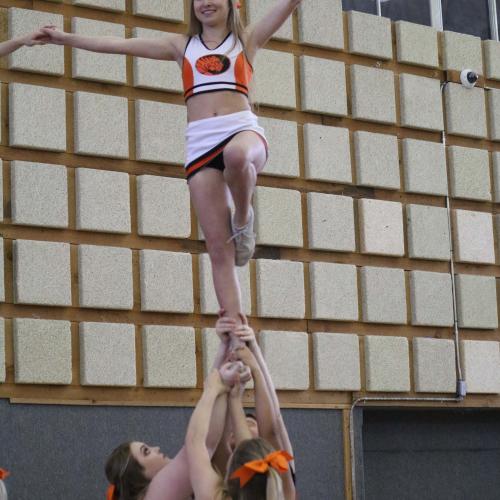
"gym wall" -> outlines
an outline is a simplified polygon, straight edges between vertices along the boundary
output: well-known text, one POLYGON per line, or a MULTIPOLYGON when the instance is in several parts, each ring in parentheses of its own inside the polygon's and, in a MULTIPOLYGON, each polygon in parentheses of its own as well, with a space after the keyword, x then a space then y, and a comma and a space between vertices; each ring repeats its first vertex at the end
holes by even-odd
MULTIPOLYGON (((256 58, 253 100, 270 143, 270 157, 254 196, 258 250, 249 265, 239 270, 245 312, 256 331, 284 408, 342 410, 344 449, 338 450, 345 462, 345 498, 351 498, 349 411, 352 401, 362 396, 453 397, 456 389, 453 301, 449 241, 453 241, 461 365, 469 394, 462 403, 422 403, 426 406, 500 407, 500 358, 497 297, 500 173, 500 43, 357 12, 343 12, 340 0, 306 0, 256 58), (463 68, 475 69, 481 76, 474 90, 461 87, 459 75, 463 68), (451 200, 451 235, 448 226, 447 193, 451 200)), ((218 308, 202 234, 193 211, 183 173, 185 109, 177 64, 50 45, 22 49, 3 59, 0 71, 2 179, 0 277, 0 397, 14 403, 121 406, 194 406, 218 343, 213 328, 218 308)), ((80 34, 131 37, 185 32, 189 0, 0 0, 3 40, 49 24, 80 34)), ((241 13, 250 23, 264 15, 272 0, 245 0, 241 13)), ((252 405, 252 390, 245 399, 252 405)))

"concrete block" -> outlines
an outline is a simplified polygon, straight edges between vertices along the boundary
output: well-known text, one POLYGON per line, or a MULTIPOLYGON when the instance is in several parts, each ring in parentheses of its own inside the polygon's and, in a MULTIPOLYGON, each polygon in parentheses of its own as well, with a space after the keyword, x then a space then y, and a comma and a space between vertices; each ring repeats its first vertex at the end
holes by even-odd
POLYGON ((151 387, 192 388, 196 387, 196 356, 195 333, 194 328, 175 326, 142 326, 144 377, 144 386, 151 387))
POLYGON ((116 233, 131 233, 130 199, 130 192, 129 175, 124 172, 105 171, 86 168, 76 168, 76 227, 80 230, 98 231, 116 233))
POLYGON ((442 38, 443 66, 443 70, 453 70, 460 71, 466 68, 470 68, 483 75, 483 70, 482 47, 480 37, 451 31, 444 31, 442 38))
POLYGON ((455 198, 459 198, 486 201, 491 201, 492 198, 491 189, 489 159, 489 154, 487 150, 468 148, 456 146, 448 146, 448 152, 450 179, 450 185, 451 195, 455 198))
MULTIPOLYGON (((72 76, 75 78, 98 81, 109 83, 126 84, 126 56, 118 54, 97 53, 81 49, 72 48, 72 76)), ((72 32, 78 35, 89 36, 109 36, 125 38, 125 25, 75 17, 72 20, 72 32)))
POLYGON ((426 338, 414 338, 412 342, 413 344, 413 357, 415 388, 416 392, 441 393, 454 393, 456 389, 455 349, 453 340, 426 338))
POLYGON ((399 161, 398 140, 396 136, 391 135, 358 131, 353 133, 355 152, 357 179, 357 184, 362 186, 379 187, 390 189, 400 189, 401 185, 399 169, 399 161))
POLYGON ((373 267, 363 267, 360 271, 360 279, 362 306, 362 318, 363 322, 376 323, 407 324, 407 309, 406 296, 405 273, 404 269, 397 269, 373 267))
MULTIPOLYGON (((0 221, 3 221, 4 217, 3 202, 3 162, 0 158, 0 221)), ((12 203, 12 193, 11 195, 11 205, 12 203)))
POLYGON ((11 199, 12 223, 19 225, 31 225, 63 228, 68 227, 68 189, 66 166, 20 161, 11 161, 11 199))
POLYGON ((494 215, 493 216, 493 221, 495 234, 495 238, 499 241, 500 235, 500 215, 498 214, 494 215))
POLYGON ((313 341, 313 351, 315 382, 315 390, 340 391, 357 391, 361 390, 360 369, 359 340, 357 335, 325 333, 312 333, 313 341))
POLYGON ((297 123, 293 121, 259 117, 260 124, 264 128, 269 145, 270 155, 268 161, 262 174, 284 177, 299 177, 300 173, 299 160, 298 133, 297 123))
POLYGON ((333 49, 344 50, 344 34, 342 5, 341 0, 317 0, 314 4, 302 2, 299 6, 298 11, 299 40, 301 44, 312 45, 333 49))
POLYGON ((303 332, 269 331, 261 331, 259 335, 259 343, 268 368, 276 389, 281 390, 307 390, 309 387, 309 368, 308 337, 307 333, 303 332), (293 370, 289 369, 293 366, 293 370))
POLYGON ((79 291, 80 307, 87 308, 103 308, 129 310, 133 308, 132 251, 127 248, 110 247, 89 245, 80 245, 78 257, 79 275, 79 291))
POLYGON ((475 393, 496 394, 500 393, 500 351, 498 342, 490 341, 461 340, 461 353, 462 365, 468 393, 475 393))
POLYGON ((66 127, 65 90, 57 89, 39 86, 16 83, 9 83, 9 146, 46 150, 61 151, 66 151, 66 127))
MULTIPOLYGON (((215 292, 213 281, 212 270, 209 255, 205 253, 199 255, 200 291, 200 304, 202 314, 217 314, 220 309, 215 292)), ((245 266, 236 268, 237 277, 240 285, 242 310, 247 315, 251 315, 251 299, 250 276, 250 271, 249 264, 245 266)))
POLYGON ((391 23, 390 19, 353 10, 347 12, 348 25, 349 31, 349 52, 373 57, 384 60, 389 60, 393 58, 392 42, 391 23))
POLYGON ((455 253, 456 259, 461 262, 465 262, 491 264, 495 264, 495 256, 492 214, 488 213, 463 210, 453 210, 455 253))
POLYGON ((321 262, 311 262, 309 265, 310 285, 311 289, 311 314, 313 319, 319 319, 343 321, 357 321, 359 317, 358 300, 357 268, 353 265, 340 264, 321 262))
POLYGON ((384 255, 401 256, 405 255, 403 228, 402 204, 398 202, 385 201, 366 199, 362 199, 358 201, 361 252, 364 253, 384 255))
POLYGON ((405 127, 436 131, 442 131, 444 128, 444 123, 442 103, 442 98, 440 86, 440 80, 436 79, 407 74, 400 74, 400 81, 401 125, 405 127))
POLYGON ((490 139, 494 141, 500 141, 500 89, 492 89, 487 92, 487 97, 489 112, 489 131, 490 139))
POLYGON ((352 252, 356 250, 355 232, 354 211, 353 199, 349 197, 318 193, 307 193, 308 214, 309 248, 313 249, 352 252))
POLYGON ((408 254, 410 258, 436 260, 448 261, 450 258, 450 239, 447 209, 440 207, 408 204, 406 207, 406 214, 408 241, 408 254))
POLYGON ((77 91, 74 95, 75 135, 75 153, 79 154, 123 158, 127 158, 129 154, 128 135, 128 98, 77 91))
POLYGON ((157 251, 153 250, 140 250, 141 311, 192 313, 194 309, 193 292, 192 257, 189 253, 157 251))
MULTIPOLYGON (((274 5, 273 0, 247 0, 245 3, 248 23, 253 25, 257 23, 267 16, 270 10, 274 5)), ((273 38, 289 41, 293 40, 293 33, 292 18, 290 15, 285 21, 278 31, 274 33, 273 38)))
POLYGON ((4 242, 3 238, 0 238, 0 302, 4 302, 5 300, 5 294, 4 273, 4 266, 5 262, 4 251, 4 242))
POLYGON ((453 309, 453 298, 451 278, 449 274, 444 273, 417 271, 410 271, 410 292, 412 315, 412 324, 420 326, 453 326, 454 322, 453 309))
POLYGON ((213 364, 220 342, 219 338, 216 333, 215 328, 202 328, 202 352, 203 378, 205 379, 211 371, 213 364))
POLYGON ((407 338, 400 337, 378 336, 365 336, 365 358, 366 380, 366 388, 368 391, 383 392, 406 392, 410 390, 409 364, 409 355, 408 342, 407 338))
POLYGON ((80 369, 82 385, 103 386, 136 386, 135 326, 131 324, 81 322, 80 327, 80 369))
POLYGON ((484 89, 476 87, 472 89, 468 89, 459 84, 453 83, 448 83, 444 91, 446 115, 446 128, 448 134, 458 135, 477 138, 487 138, 486 115, 486 107, 485 102, 484 89))
POLYGON ((297 247, 303 247, 301 195, 299 191, 284 189, 265 187, 257 187, 254 198, 255 216, 255 225, 254 229, 257 234, 257 244, 278 246, 297 247))
POLYGON ((405 21, 397 21, 395 23, 397 46, 397 62, 404 63, 435 68, 439 68, 438 45, 438 33, 436 29, 431 27, 421 25, 405 21))
POLYGON ((184 0, 132 0, 132 10, 133 14, 147 17, 151 17, 160 19, 180 22, 184 22, 184 0))
POLYGON ((396 111, 395 96, 394 75, 392 71, 356 65, 351 65, 351 88, 352 110, 352 117, 356 119, 391 124, 396 124, 396 111))
POLYGON ((494 187, 493 196, 493 202, 500 202, 500 152, 492 151, 493 167, 493 189, 494 187))
POLYGON ((14 294, 14 304, 29 304, 59 306, 71 306, 71 300, 70 245, 65 243, 24 240, 15 240, 13 244, 14 294))
POLYGON ((496 80, 500 80, 500 42, 492 40, 485 40, 482 42, 483 46, 485 74, 485 78, 496 80))
POLYGON ((256 73, 258 76, 255 81, 255 88, 254 101, 263 105, 267 105, 280 108, 295 109, 297 104, 296 99, 295 80, 294 55, 289 53, 273 51, 264 49, 258 52, 254 65, 256 73))
POLYGON ((403 139, 402 142, 405 192, 410 192, 446 196, 448 189, 448 185, 446 165, 446 156, 445 149, 442 144, 412 139, 403 139))
POLYGON ((184 164, 184 145, 185 141, 184 134, 187 118, 185 106, 141 100, 137 100, 135 104, 136 108, 136 154, 137 160, 167 163, 184 164))
POLYGON ((350 147, 349 130, 345 128, 340 128, 307 123, 303 126, 304 138, 304 148, 305 176, 309 179, 335 182, 348 184, 352 184, 351 154, 350 147))
POLYGON ((259 317, 293 318, 301 319, 305 317, 304 271, 302 262, 295 262, 283 260, 276 260, 258 259, 256 263, 257 297, 257 312, 259 317))
POLYGON ((191 234, 191 212, 189 190, 185 180, 158 176, 143 175, 137 176, 138 220, 138 234, 144 236, 150 236, 184 238, 189 238, 191 234))
MULTIPOLYGON (((133 85, 139 87, 181 93, 183 92, 183 87, 181 75, 177 62, 173 61, 169 61, 155 60, 147 58, 133 57, 133 85)), ((161 38, 165 36, 165 32, 143 28, 134 27, 132 30, 132 37, 137 38, 161 38)))
POLYGON ((44 320, 21 318, 14 318, 13 323, 14 349, 15 383, 20 384, 70 384, 72 380, 72 357, 71 334, 71 323, 67 321, 44 320))
POLYGON ((456 275, 457 299, 458 319, 460 328, 491 329, 498 329, 497 295, 496 288, 496 280, 494 276, 456 275))
POLYGON ((5 346, 5 322, 2 317, 0 320, 0 383, 4 383, 6 379, 6 375, 5 346))
MULTIPOLYGON (((9 69, 34 72, 55 75, 64 75, 64 47, 50 44, 42 46, 22 47, 7 56, 7 65, 9 69)), ((63 16, 57 14, 13 7, 8 9, 8 31, 7 38, 11 39, 38 30, 41 26, 50 25, 56 26, 59 30, 63 30, 63 16)))
POLYGON ((300 56, 301 85, 301 109, 304 111, 339 116, 344 116, 348 115, 345 65, 343 62, 330 60, 307 56, 300 56))
POLYGON ((88 7, 92 7, 98 9, 110 10, 115 11, 125 11, 125 0, 72 0, 74 5, 76 5, 88 7))

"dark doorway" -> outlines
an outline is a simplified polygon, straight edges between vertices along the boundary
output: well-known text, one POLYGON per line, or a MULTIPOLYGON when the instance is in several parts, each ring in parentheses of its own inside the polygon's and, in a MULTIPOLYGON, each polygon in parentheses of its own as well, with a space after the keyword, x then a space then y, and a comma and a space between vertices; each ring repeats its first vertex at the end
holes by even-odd
POLYGON ((366 500, 498 500, 500 494, 500 410, 396 410, 364 409, 362 431, 364 474, 364 492, 366 500))

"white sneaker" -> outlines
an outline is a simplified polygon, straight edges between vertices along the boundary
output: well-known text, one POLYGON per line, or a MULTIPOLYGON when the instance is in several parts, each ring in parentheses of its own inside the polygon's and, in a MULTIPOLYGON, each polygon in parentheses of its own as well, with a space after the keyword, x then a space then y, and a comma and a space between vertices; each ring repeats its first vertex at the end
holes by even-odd
POLYGON ((234 219, 231 219, 231 225, 232 235, 228 242, 233 241, 234 239, 235 249, 235 266, 245 266, 253 255, 255 248, 256 241, 255 240, 256 236, 253 231, 254 221, 254 212, 252 206, 250 206, 249 217, 248 223, 243 228, 236 228, 234 224, 234 219))

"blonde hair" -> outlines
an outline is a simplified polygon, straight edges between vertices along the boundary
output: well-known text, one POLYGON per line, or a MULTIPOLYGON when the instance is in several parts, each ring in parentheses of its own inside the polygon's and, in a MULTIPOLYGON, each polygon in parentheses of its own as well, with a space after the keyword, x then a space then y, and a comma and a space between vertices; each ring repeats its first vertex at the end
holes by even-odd
MULTIPOLYGON (((266 474, 257 474, 242 488, 240 488, 238 479, 228 479, 226 490, 229 497, 233 500, 273 500, 285 500, 282 480, 280 475, 274 468, 270 467, 266 474)), ((242 441, 236 449, 233 454, 228 473, 228 478, 240 467, 247 462, 263 458, 270 453, 274 451, 273 447, 266 441, 261 438, 256 438, 242 441)))
MULTIPOLYGON (((239 12, 239 10, 236 6, 237 0, 228 0, 229 8, 229 12, 227 22, 227 27, 234 35, 235 40, 240 39, 244 46, 244 42, 242 36, 244 29, 239 12)), ((203 33, 203 29, 202 23, 197 18, 194 11, 194 0, 191 0, 191 4, 187 36, 195 36, 203 33)))
POLYGON ((1 479, 0 482, 0 500, 7 500, 8 498, 7 491, 4 483, 1 479))

